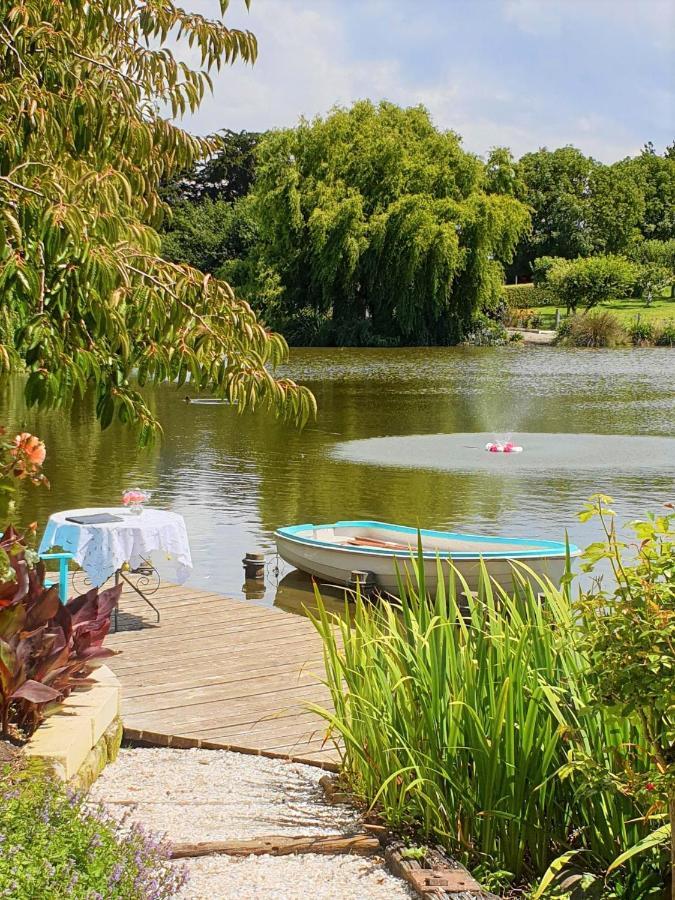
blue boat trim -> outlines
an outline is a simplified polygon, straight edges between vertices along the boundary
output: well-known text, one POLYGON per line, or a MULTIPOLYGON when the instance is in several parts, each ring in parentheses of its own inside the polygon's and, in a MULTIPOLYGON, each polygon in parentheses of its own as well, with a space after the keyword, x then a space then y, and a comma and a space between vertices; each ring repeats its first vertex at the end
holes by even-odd
POLYGON ((493 544, 518 545, 538 548, 506 553, 497 551, 486 551, 482 553, 475 551, 423 551, 423 557, 429 559, 441 558, 468 559, 481 557, 487 559, 501 559, 553 557, 565 557, 568 550, 571 555, 576 555, 581 551, 574 545, 567 546, 560 542, 534 539, 510 538, 430 530, 366 520, 354 520, 318 525, 308 523, 280 528, 275 532, 275 536, 283 537, 299 544, 311 545, 338 551, 367 555, 400 556, 403 551, 393 549, 372 547, 342 546, 334 543, 301 536, 300 532, 316 528, 373 527, 413 536, 415 540, 411 544, 411 552, 416 553, 417 534, 434 538, 468 540, 493 544))

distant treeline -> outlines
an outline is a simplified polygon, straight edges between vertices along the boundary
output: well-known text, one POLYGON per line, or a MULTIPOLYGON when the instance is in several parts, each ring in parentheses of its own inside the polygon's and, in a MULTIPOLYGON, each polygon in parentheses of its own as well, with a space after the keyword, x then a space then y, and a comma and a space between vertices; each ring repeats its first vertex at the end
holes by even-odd
POLYGON ((542 257, 572 259, 603 255, 636 256, 640 243, 675 240, 675 142, 660 156, 650 143, 637 155, 606 166, 569 145, 552 151, 543 148, 515 160, 508 148, 493 148, 484 160, 463 150, 458 134, 436 130, 425 109, 364 101, 292 128, 264 133, 225 131, 221 152, 164 189, 174 213, 162 236, 165 256, 223 277, 254 306, 265 322, 296 344, 402 345, 454 343, 469 336, 499 303, 504 282, 531 281, 534 261, 542 257))

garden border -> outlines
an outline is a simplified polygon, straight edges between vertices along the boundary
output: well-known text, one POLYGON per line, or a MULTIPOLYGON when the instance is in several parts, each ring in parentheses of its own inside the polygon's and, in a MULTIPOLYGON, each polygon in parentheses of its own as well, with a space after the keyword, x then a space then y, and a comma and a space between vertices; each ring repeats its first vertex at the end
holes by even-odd
POLYGON ((28 759, 45 766, 57 777, 78 789, 87 790, 96 779, 107 763, 115 760, 122 740, 123 728, 120 714, 121 690, 118 679, 107 666, 102 665, 93 670, 85 682, 78 686, 50 712, 23 748, 23 752, 28 759))

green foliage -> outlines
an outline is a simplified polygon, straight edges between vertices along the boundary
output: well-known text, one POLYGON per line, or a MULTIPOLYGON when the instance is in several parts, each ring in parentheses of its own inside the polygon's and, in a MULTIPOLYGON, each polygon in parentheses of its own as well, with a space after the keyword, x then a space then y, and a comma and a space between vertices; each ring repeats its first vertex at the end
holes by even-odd
MULTIPOLYGON (((599 565, 609 564, 613 578, 606 588, 602 578, 594 578, 591 589, 582 591, 576 608, 579 616, 575 640, 588 665, 588 683, 591 689, 590 703, 601 715, 614 714, 641 732, 641 749, 647 766, 635 768, 633 747, 617 744, 610 768, 587 747, 576 741, 562 774, 579 773, 591 788, 605 783, 641 805, 651 820, 670 817, 671 821, 623 850, 610 864, 605 873, 584 872, 584 860, 569 853, 559 859, 548 872, 535 896, 541 896, 547 884, 559 884, 574 873, 585 875, 589 896, 606 897, 607 880, 640 856, 661 852, 673 837, 675 810, 675 607, 675 514, 671 503, 664 512, 630 524, 636 542, 629 544, 619 538, 609 496, 594 495, 579 518, 583 521, 598 517, 606 538, 585 548, 581 569, 595 576, 599 565)), ((673 885, 675 889, 675 846, 673 842, 673 885)), ((633 887, 632 896, 649 896, 633 887)))
POLYGON ((630 254, 631 258, 640 263, 652 263, 657 264, 666 268, 675 274, 675 238, 668 240, 647 240, 635 243, 630 249, 630 254))
POLYGON ((481 161, 462 150, 456 134, 436 131, 423 108, 401 109, 385 101, 377 106, 364 100, 347 109, 336 109, 326 118, 265 135, 259 144, 257 174, 252 196, 261 237, 258 252, 265 265, 278 273, 283 289, 280 320, 308 306, 329 320, 334 343, 350 343, 356 334, 395 343, 449 343, 465 337, 475 311, 494 302, 499 295, 502 276, 501 262, 509 259, 529 220, 525 208, 511 196, 484 192, 485 173, 481 161))
POLYGON ((112 6, 100 0, 86 4, 0 0, 3 37, 0 46, 0 295, 16 328, 11 342, 0 345, 0 371, 27 370, 26 402, 52 407, 67 403, 93 386, 97 395, 97 413, 104 428, 115 418, 140 425, 142 440, 148 440, 158 425, 134 382, 193 380, 198 390, 210 389, 236 400, 241 408, 262 403, 304 422, 313 409, 313 397, 287 380, 276 381, 268 371, 285 357, 286 343, 259 324, 248 303, 237 299, 227 284, 189 267, 161 260, 158 233, 164 211, 158 185, 218 148, 217 140, 192 137, 159 114, 162 105, 174 116, 196 110, 210 84, 209 72, 237 59, 253 62, 257 53, 254 36, 186 11, 171 2, 147 5, 137 0, 120 0, 112 6), (169 37, 185 40, 202 61, 199 71, 177 62, 166 45, 169 37))
POLYGON ((501 293, 509 309, 529 309, 534 307, 553 306, 558 305, 558 301, 550 291, 544 286, 535 285, 534 283, 523 283, 525 284, 503 285, 501 293))
POLYGON ((644 199, 642 190, 629 170, 621 165, 604 166, 573 147, 567 146, 553 151, 545 149, 524 155, 519 162, 518 176, 524 187, 522 198, 532 209, 532 232, 519 246, 517 261, 510 273, 528 277, 533 260, 543 256, 573 258, 599 253, 621 253, 633 239, 644 213, 644 199))
POLYGON ((508 311, 505 324, 511 328, 537 329, 542 327, 542 319, 540 314, 531 309, 514 307, 508 311))
POLYGON ((675 273, 665 266, 654 262, 638 264, 636 271, 636 289, 637 295, 643 298, 648 307, 655 298, 663 294, 665 290, 675 283, 675 273))
POLYGON ((647 146, 639 156, 627 159, 615 165, 632 179, 642 193, 644 205, 644 211, 640 218, 639 227, 641 234, 648 240, 652 239, 663 241, 675 240, 675 157, 667 153, 663 156, 657 155, 651 147, 647 146))
POLYGON ((544 256, 536 258, 531 264, 533 284, 538 287, 542 287, 546 283, 550 269, 560 260, 560 257, 544 256))
POLYGON ((620 320, 610 312, 602 310, 589 313, 575 314, 564 321, 558 331, 558 339, 560 343, 570 346, 593 348, 609 348, 619 346, 626 343, 626 332, 620 320))
MULTIPOLYGON (((402 576, 398 603, 366 604, 359 596, 342 618, 330 616, 320 603, 315 624, 324 641, 327 676, 334 712, 321 712, 344 743, 342 769, 353 790, 395 827, 408 826, 440 842, 469 863, 507 871, 516 882, 542 875, 553 860, 566 850, 581 850, 595 871, 604 871, 618 855, 649 833, 644 804, 618 790, 612 779, 616 757, 628 759, 639 776, 649 768, 642 727, 593 704, 593 681, 587 660, 577 644, 576 610, 567 590, 537 580, 523 568, 517 591, 510 597, 483 576, 476 596, 457 578, 439 566, 439 585, 435 598, 427 597, 419 562, 411 560, 412 576, 402 576), (558 776, 573 751, 585 751, 609 777, 589 783, 588 775, 573 768, 558 776)), ((654 853, 645 861, 628 860, 621 876, 626 900, 659 896, 663 859, 654 853)))
POLYGON ((204 162, 200 162, 192 171, 185 173, 167 185, 162 192, 171 205, 175 205, 186 202, 199 203, 207 199, 233 203, 248 194, 255 175, 255 149, 261 137, 259 133, 242 131, 237 133, 225 128, 219 135, 218 148, 214 155, 204 162))
POLYGON ((169 864, 170 848, 134 824, 116 822, 102 810, 95 809, 56 780, 15 765, 0 770, 0 895, 18 900, 55 900, 66 897, 76 900, 167 900, 178 893, 188 877, 184 871, 169 864))
POLYGON ((657 329, 654 341, 657 346, 667 346, 671 347, 675 346, 675 320, 661 324, 657 329))
POLYGON ((546 282, 547 288, 559 303, 576 312, 577 305, 583 305, 587 310, 608 299, 630 295, 638 276, 636 265, 624 257, 610 255, 569 260, 559 259, 549 267, 546 282))
POLYGON ((616 528, 610 498, 599 495, 591 499, 581 520, 598 517, 605 533, 605 540, 589 546, 584 553, 582 568, 592 574, 602 560, 610 564, 614 583, 606 587, 602 581, 582 595, 579 608, 583 618, 583 647, 589 659, 597 703, 616 710, 619 715, 633 720, 643 728, 653 768, 641 776, 626 767, 627 787, 635 793, 647 791, 653 803, 662 802, 662 812, 669 798, 675 799, 675 517, 672 504, 668 504, 663 514, 630 523, 635 542, 630 545, 621 539, 616 528), (625 560, 629 549, 636 553, 634 561, 625 560))
POLYGON ((255 238, 255 226, 241 204, 232 204, 219 199, 213 200, 207 197, 200 203, 181 202, 173 208, 170 224, 162 234, 162 255, 168 260, 178 263, 185 263, 201 271, 221 277, 225 266, 229 261, 241 259, 248 255, 249 249, 255 238))
POLYGON ((647 320, 643 320, 635 319, 629 326, 627 330, 632 343, 637 346, 649 344, 653 341, 655 333, 655 324, 647 320))
POLYGON ((70 599, 66 605, 60 603, 57 586, 46 588, 44 582, 45 570, 43 562, 35 563, 22 538, 10 526, 0 539, 0 558, 6 573, 0 585, 0 738, 8 736, 19 725, 23 735, 31 734, 43 718, 46 705, 67 696, 90 672, 93 661, 113 654, 101 645, 109 630, 111 612, 116 606, 121 590, 121 585, 100 592, 95 588, 84 595, 70 599))

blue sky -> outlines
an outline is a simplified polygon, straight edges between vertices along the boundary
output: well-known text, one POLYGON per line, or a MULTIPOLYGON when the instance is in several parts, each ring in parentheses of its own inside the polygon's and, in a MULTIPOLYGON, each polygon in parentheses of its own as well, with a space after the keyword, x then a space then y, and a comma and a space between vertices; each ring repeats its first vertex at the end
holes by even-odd
MULTIPOLYGON (((507 145, 518 155, 545 145, 551 148, 570 143, 606 162, 637 152, 648 139, 660 150, 675 138, 675 0, 253 0, 248 14, 242 0, 231 0, 225 23, 251 29, 259 39, 259 59, 253 67, 237 64, 216 74, 214 95, 206 98, 199 112, 183 121, 189 129, 201 134, 221 128, 258 130, 295 124, 300 116, 324 114, 335 104, 346 105, 359 98, 388 99, 403 105, 425 104, 438 127, 457 130, 469 150, 482 154, 494 145, 507 145)), ((185 0, 188 8, 216 18, 219 9, 217 0, 185 0)))

